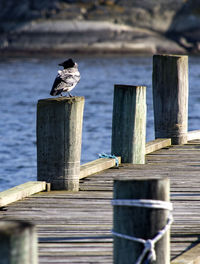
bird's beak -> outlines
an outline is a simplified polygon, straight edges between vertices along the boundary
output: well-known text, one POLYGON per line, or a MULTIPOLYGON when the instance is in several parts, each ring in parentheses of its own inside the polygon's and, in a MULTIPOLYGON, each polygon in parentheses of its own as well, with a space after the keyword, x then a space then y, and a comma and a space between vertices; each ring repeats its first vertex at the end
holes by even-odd
POLYGON ((62 66, 63 66, 63 63, 60 63, 57 65, 62 66))

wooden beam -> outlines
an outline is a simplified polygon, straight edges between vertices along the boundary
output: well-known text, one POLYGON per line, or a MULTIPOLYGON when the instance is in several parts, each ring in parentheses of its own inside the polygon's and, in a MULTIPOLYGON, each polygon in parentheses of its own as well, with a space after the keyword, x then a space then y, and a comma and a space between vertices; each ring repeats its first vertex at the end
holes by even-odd
MULTIPOLYGON (((81 165, 80 172, 80 179, 84 178, 92 174, 94 174, 110 168, 115 166, 116 162, 115 159, 108 158, 110 159, 105 158, 101 158, 81 165)), ((117 157, 119 164, 121 163, 121 157, 117 157)))
MULTIPOLYGON (((111 159, 101 158, 81 165, 80 172, 80 179, 84 178, 93 174, 97 173, 115 166, 115 159, 111 159)), ((148 154, 155 151, 171 145, 171 139, 160 138, 162 139, 158 139, 151 141, 150 140, 147 144, 146 142, 145 153, 146 154, 148 154)), ((120 165, 121 162, 121 157, 117 157, 120 165)))
MULTIPOLYGON (((169 191, 170 187, 168 178, 152 179, 147 178, 135 179, 122 176, 114 179, 114 186, 113 195, 114 199, 113 218, 113 229, 115 233, 114 237, 113 254, 113 263, 116 264, 142 263, 146 262, 146 258, 142 258, 140 262, 139 260, 144 249, 144 244, 142 243, 132 241, 119 236, 117 235, 127 235, 131 237, 141 238, 147 241, 156 237, 166 224, 168 217, 168 211, 166 210, 144 208, 132 206, 123 206, 123 201, 138 200, 144 199, 151 200, 169 201, 169 191), (122 202, 122 204, 118 204, 117 202, 122 202)), ((156 242, 155 246, 156 260, 152 263, 163 264, 170 264, 170 235, 168 230, 162 238, 156 242)), ((145 256, 150 252, 146 252, 145 256)))
POLYGON ((51 98, 39 100, 37 107, 37 173, 38 171, 37 179, 40 181, 45 181, 51 183, 51 188, 55 190, 62 190, 79 191, 79 185, 80 161, 81 149, 82 127, 84 101, 84 97, 60 97, 56 98, 51 98))
POLYGON ((121 156, 123 163, 141 164, 145 164, 145 153, 146 131, 146 87, 144 86, 117 85, 116 85, 115 84, 114 91, 113 109, 112 124, 112 132, 111 149, 111 153, 117 156, 121 156))
POLYGON ((31 181, 17 186, 7 190, 0 192, 0 207, 2 207, 6 205, 24 198, 36 193, 46 190, 46 182, 35 182, 31 181))
POLYGON ((156 139, 152 141, 147 142, 146 145, 145 150, 146 148, 146 154, 148 154, 155 151, 171 145, 171 139, 169 138, 159 138, 157 139, 156 139))
POLYGON ((200 263, 200 242, 199 244, 195 246, 178 257, 174 259, 171 263, 172 264, 196 264, 200 263))
POLYGON ((192 130, 194 131, 189 131, 188 134, 188 141, 198 139, 200 139, 200 130, 192 130))
POLYGON ((22 221, 11 221, 5 220, 7 221, 0 221, 0 254, 1 258, 0 263, 31 264, 38 264, 38 251, 37 234, 36 227, 32 224, 28 222, 22 221))
POLYGON ((178 145, 187 143, 188 119, 188 56, 172 55, 154 55, 153 58, 153 100, 154 114, 155 134, 155 138, 171 138, 173 145, 179 144, 178 145))

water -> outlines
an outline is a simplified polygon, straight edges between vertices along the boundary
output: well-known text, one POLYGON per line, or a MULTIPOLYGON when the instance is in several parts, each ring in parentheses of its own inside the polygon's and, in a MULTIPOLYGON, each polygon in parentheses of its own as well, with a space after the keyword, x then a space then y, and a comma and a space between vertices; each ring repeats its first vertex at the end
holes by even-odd
MULTIPOLYGON (((31 180, 36 180, 36 106, 38 99, 50 97, 48 96, 58 68, 57 64, 66 58, 51 58, 5 58, 0 61, 0 115, 0 191, 31 180)), ((122 84, 143 85, 147 86, 147 105, 148 109, 147 122, 147 141, 154 139, 153 123, 152 100, 151 78, 152 74, 152 57, 134 57, 124 56, 76 57, 81 74, 81 81, 72 92, 73 95, 85 97, 84 121, 83 125, 82 152, 81 162, 84 163, 98 158, 98 154, 103 152, 110 153, 112 112, 113 90, 114 84, 122 84)), ((200 88, 199 84, 200 70, 200 57, 190 57, 190 79, 189 116, 189 130, 200 129, 199 117, 200 115, 200 88)))

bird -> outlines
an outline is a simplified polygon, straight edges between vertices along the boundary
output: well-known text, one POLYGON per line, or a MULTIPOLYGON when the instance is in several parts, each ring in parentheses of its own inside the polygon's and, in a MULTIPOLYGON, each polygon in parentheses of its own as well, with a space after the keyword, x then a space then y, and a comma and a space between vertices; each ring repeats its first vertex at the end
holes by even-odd
POLYGON ((51 90, 50 93, 51 96, 55 96, 60 95, 62 96, 62 92, 68 92, 69 96, 72 97, 72 96, 70 93, 71 90, 76 86, 80 79, 80 73, 78 69, 78 64, 75 62, 71 59, 71 58, 57 65, 62 66, 63 66, 64 69, 62 70, 58 70, 58 73, 55 79, 51 90))

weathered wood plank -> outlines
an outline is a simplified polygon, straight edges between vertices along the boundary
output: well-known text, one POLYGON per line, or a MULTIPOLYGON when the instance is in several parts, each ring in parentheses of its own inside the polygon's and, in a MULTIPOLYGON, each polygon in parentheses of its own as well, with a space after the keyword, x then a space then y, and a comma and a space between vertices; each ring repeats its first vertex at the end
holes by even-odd
POLYGON ((39 181, 37 182, 28 182, 24 184, 19 185, 8 190, 6 190, 2 192, 0 192, 0 207, 2 207, 10 203, 17 201, 33 194, 36 193, 46 190, 46 182, 39 181))
MULTIPOLYGON (((112 167, 116 166, 116 160, 114 159, 108 158, 110 159, 105 158, 101 158, 81 165, 80 171, 80 175, 79 179, 81 179, 93 174, 97 173, 112 167)), ((117 157, 119 164, 121 164, 121 157, 117 157)))
POLYGON ((188 134, 188 141, 200 139, 200 130, 196 130, 192 131, 189 131, 188 134))
POLYGON ((167 147, 171 145, 171 139, 168 138, 164 139, 165 138, 159 139, 160 138, 156 139, 147 143, 146 144, 146 149, 145 147, 146 154, 148 154, 160 149, 167 147))
POLYGON ((180 256, 174 259, 171 263, 172 264, 196 264, 200 263, 200 242, 199 244, 195 246, 189 250, 184 253, 180 256))
POLYGON ((121 164, 118 169, 112 168, 80 180, 80 188, 89 190, 76 192, 62 191, 41 192, 5 207, 0 212, 0 219, 15 219, 32 221, 38 227, 39 245, 39 256, 40 264, 57 263, 84 264, 89 263, 108 264, 112 264, 112 238, 110 231, 112 228, 112 208, 110 204, 110 199, 112 199, 113 179, 117 176, 124 176, 137 179, 141 177, 169 177, 171 184, 171 198, 174 208, 174 222, 171 229, 171 260, 177 256, 188 250, 191 246, 196 244, 200 236, 199 212, 200 210, 200 179, 199 175, 200 161, 199 163, 200 144, 200 140, 191 140, 188 145, 176 146, 168 146, 164 149, 158 150, 146 156, 147 165, 139 165, 121 164))

